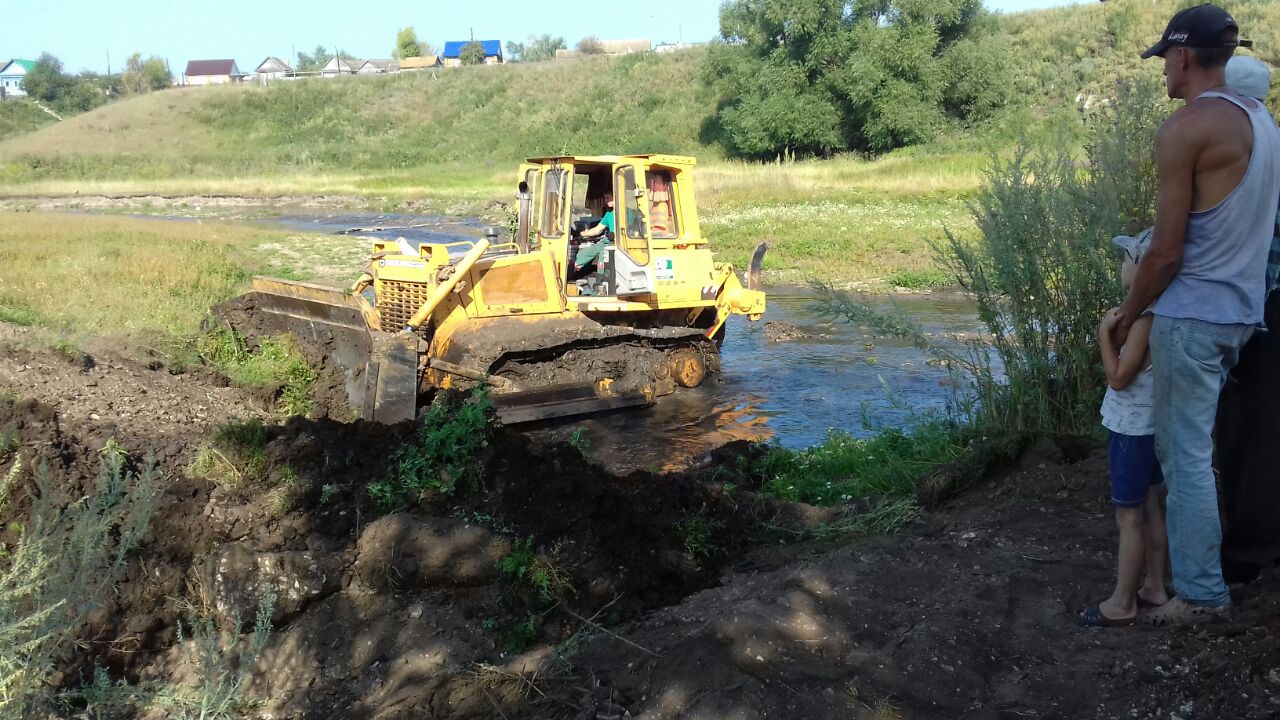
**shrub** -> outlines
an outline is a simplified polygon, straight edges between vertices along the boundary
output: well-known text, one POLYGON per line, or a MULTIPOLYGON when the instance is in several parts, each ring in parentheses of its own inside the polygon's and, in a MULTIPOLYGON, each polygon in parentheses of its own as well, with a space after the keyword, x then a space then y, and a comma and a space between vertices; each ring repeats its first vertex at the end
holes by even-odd
POLYGON ((1153 155, 1155 132, 1167 108, 1154 84, 1135 83, 1118 86, 1117 99, 1089 120, 1083 163, 1066 141, 1034 153, 1023 143, 1009 159, 995 159, 972 209, 980 235, 972 240, 950 233, 933 247, 941 262, 974 297, 991 346, 971 345, 968 354, 936 345, 911 321, 885 316, 835 290, 823 289, 825 311, 832 315, 871 324, 876 331, 905 337, 945 360, 969 381, 964 386, 975 391, 961 415, 983 435, 1030 437, 1091 434, 1097 431, 1097 409, 1105 383, 1097 351, 1096 330, 1103 314, 1120 300, 1119 257, 1110 240, 1115 234, 1132 233, 1152 222, 1157 179, 1153 155))
POLYGON ((529 537, 513 543, 511 552, 496 563, 508 591, 531 593, 541 604, 548 604, 574 591, 572 585, 551 559, 536 552, 534 545, 534 538, 529 537))
POLYGON ((487 444, 494 407, 485 388, 479 387, 472 392, 469 400, 456 404, 438 399, 423 418, 415 441, 400 448, 393 457, 394 472, 391 478, 371 484, 367 490, 377 505, 388 509, 409 502, 426 493, 452 494, 460 486, 478 486, 482 470, 480 452, 487 444))
MULTIPOLYGON (((158 496, 154 461, 149 460, 139 472, 128 469, 126 455, 110 444, 102 454, 99 474, 87 497, 65 504, 58 501, 58 492, 45 466, 38 466, 33 476, 33 504, 20 540, 0 578, 0 646, 6 649, 0 656, 0 717, 23 717, 49 699, 45 679, 52 670, 55 657, 72 643, 89 615, 104 601, 108 591, 124 574, 127 558, 145 536, 158 496)), ((2 480, 8 489, 21 478, 20 471, 11 467, 2 480)))
POLYGON ((257 703, 246 696, 244 688, 254 664, 265 647, 270 635, 272 614, 277 596, 276 589, 267 586, 261 594, 251 629, 246 637, 241 637, 242 622, 238 617, 223 626, 207 611, 195 614, 186 621, 178 621, 176 633, 179 644, 184 644, 191 660, 194 682, 187 686, 175 686, 149 680, 135 686, 123 680, 113 681, 105 669, 96 666, 92 682, 84 688, 64 696, 63 701, 84 705, 87 717, 132 717, 149 715, 149 711, 163 710, 163 716, 188 720, 230 720, 243 717, 257 703))

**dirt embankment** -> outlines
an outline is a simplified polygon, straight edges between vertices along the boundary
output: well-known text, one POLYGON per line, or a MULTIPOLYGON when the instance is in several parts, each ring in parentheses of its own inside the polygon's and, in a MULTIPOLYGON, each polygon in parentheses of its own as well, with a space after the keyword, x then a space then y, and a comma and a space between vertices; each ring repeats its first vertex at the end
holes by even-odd
POLYGON ((1103 455, 1063 465, 1052 452, 1030 458, 897 536, 830 545, 792 544, 777 530, 831 518, 815 509, 770 502, 751 493, 731 451, 697 472, 619 477, 585 463, 572 447, 536 447, 515 433, 497 433, 486 448, 483 490, 387 514, 369 504, 367 484, 387 477, 393 452, 410 438, 414 428, 300 419, 267 428, 261 479, 233 486, 191 477, 191 456, 219 424, 262 413, 253 397, 205 375, 173 376, 151 361, 25 349, 10 341, 0 348, 0 383, 20 401, 3 405, 0 424, 14 429, 31 466, 43 462, 59 482, 83 488, 96 473, 97 449, 112 435, 136 453, 156 448, 166 485, 148 543, 135 555, 118 595, 86 632, 84 651, 66 659, 55 681, 74 686, 96 659, 122 678, 188 681, 189 669, 174 630, 193 603, 221 617, 250 616, 259 587, 278 587, 273 634, 257 664, 250 693, 269 699, 261 711, 278 718, 760 718, 1275 717, 1280 709, 1280 577, 1273 572, 1238 590, 1232 618, 1192 630, 1080 631, 1073 624, 1077 610, 1105 595, 1114 558, 1103 455), (533 547, 553 589, 547 598, 497 566, 523 547, 533 547))

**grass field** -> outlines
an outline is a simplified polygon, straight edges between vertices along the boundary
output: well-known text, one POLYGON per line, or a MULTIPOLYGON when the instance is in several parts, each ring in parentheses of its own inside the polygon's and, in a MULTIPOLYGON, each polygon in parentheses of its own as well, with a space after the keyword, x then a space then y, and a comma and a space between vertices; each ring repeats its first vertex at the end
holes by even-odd
MULTIPOLYGON (((567 153, 677 152, 699 157, 699 200, 705 229, 725 258, 741 265, 758 241, 773 243, 766 266, 774 281, 799 282, 810 278, 855 283, 896 278, 914 286, 941 282, 927 245, 947 228, 967 233, 973 225, 966 206, 994 152, 1005 153, 1021 138, 1043 146, 1063 140, 1049 129, 1074 124, 1078 103, 1104 101, 1119 78, 1160 72, 1158 65, 1136 59, 1183 0, 1112 0, 1108 2, 997 16, 995 40, 1010 53, 1009 82, 1016 89, 1015 104, 981 127, 951 127, 933 142, 873 159, 850 157, 771 164, 749 164, 726 159, 704 130, 718 99, 701 78, 703 51, 459 69, 427 74, 316 80, 258 86, 173 89, 127 99, 0 142, 0 195, 115 195, 344 196, 367 208, 392 211, 411 203, 414 210, 500 219, 510 200, 516 163, 526 156, 567 153)), ((1280 3, 1238 0, 1230 7, 1263 58, 1280 63, 1280 3)))
POLYGON ((265 272, 305 279, 341 281, 358 272, 360 264, 346 262, 365 254, 365 243, 348 237, 302 236, 247 227, 188 222, 65 214, 0 212, 0 320, 49 328, 73 338, 91 335, 125 336, 166 347, 186 342, 197 334, 210 306, 246 290, 252 275, 265 272))

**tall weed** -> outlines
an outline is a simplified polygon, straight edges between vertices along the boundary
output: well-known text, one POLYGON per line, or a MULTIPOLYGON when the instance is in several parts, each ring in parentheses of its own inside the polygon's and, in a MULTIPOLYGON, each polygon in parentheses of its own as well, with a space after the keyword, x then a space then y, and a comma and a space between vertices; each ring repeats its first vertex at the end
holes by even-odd
POLYGON ((410 502, 425 493, 452 494, 458 487, 479 484, 482 469, 481 452, 488 442, 490 425, 494 416, 494 405, 485 388, 481 386, 472 391, 470 399, 459 403, 436 401, 422 419, 415 441, 401 447, 393 457, 394 470, 390 478, 370 484, 367 491, 379 506, 388 509, 410 502))
POLYGON ((983 434, 1029 437, 1089 434, 1095 432, 1104 379, 1098 358, 1096 332, 1101 316, 1121 298, 1119 279, 1120 257, 1110 238, 1135 231, 1152 222, 1156 189, 1154 133, 1169 110, 1153 82, 1118 85, 1115 101, 1087 119, 1088 136, 1082 161, 1065 142, 1035 151, 1023 144, 1010 158, 994 160, 986 181, 971 207, 979 233, 975 239, 948 231, 946 240, 932 244, 939 261, 975 299, 991 346, 975 342, 966 353, 937 346, 908 319, 885 317, 842 292, 826 289, 825 309, 829 314, 871 324, 876 330, 906 338, 943 358, 967 380, 974 396, 958 413, 983 434))
MULTIPOLYGON (((0 717, 19 717, 30 713, 50 699, 45 681, 59 654, 68 648, 85 622, 124 573, 128 555, 141 542, 149 526, 158 495, 155 463, 149 460, 139 472, 128 469, 126 454, 111 442, 102 454, 100 473, 88 494, 65 505, 58 500, 58 491, 44 466, 35 468, 33 504, 21 538, 0 578, 0 647, 6 649, 0 655, 0 717)), ((11 468, 3 480, 10 490, 21 474, 11 468)))

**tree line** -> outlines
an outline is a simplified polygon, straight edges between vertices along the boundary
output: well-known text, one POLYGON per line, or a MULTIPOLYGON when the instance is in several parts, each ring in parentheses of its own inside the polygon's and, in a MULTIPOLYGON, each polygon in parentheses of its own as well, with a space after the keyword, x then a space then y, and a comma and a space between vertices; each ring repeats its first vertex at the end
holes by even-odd
POLYGON ((112 97, 145 93, 171 86, 174 79, 164 59, 152 56, 144 59, 137 51, 127 59, 124 70, 117 74, 100 74, 85 70, 77 74, 66 73, 60 59, 47 52, 41 54, 31 70, 23 77, 22 86, 27 96, 60 113, 84 112, 106 103, 112 97))
POLYGON ((993 41, 992 19, 978 0, 730 0, 721 6, 721 41, 712 45, 703 73, 722 98, 709 128, 731 155, 762 160, 779 154, 826 155, 841 151, 880 152, 929 139, 947 126, 982 120, 1008 101, 1007 52, 993 41))

